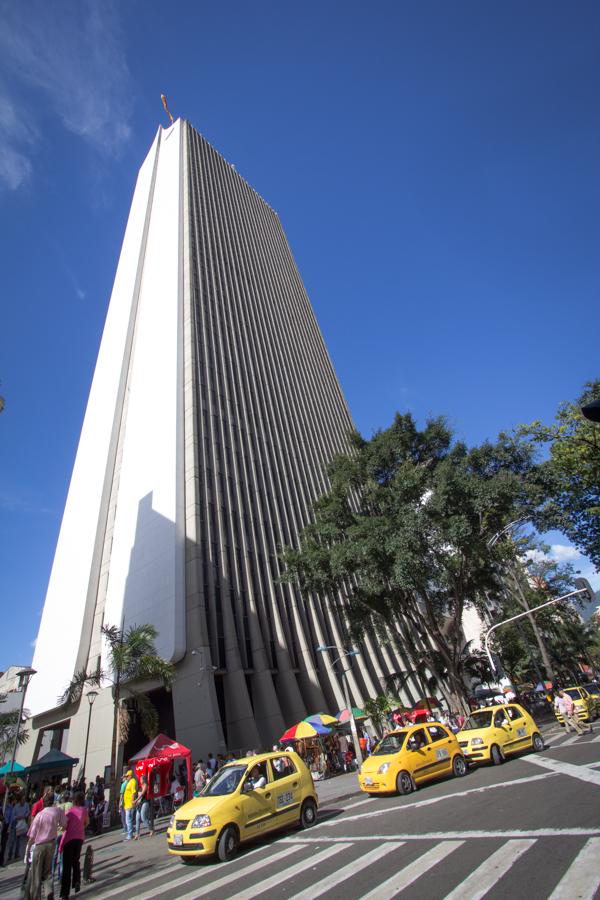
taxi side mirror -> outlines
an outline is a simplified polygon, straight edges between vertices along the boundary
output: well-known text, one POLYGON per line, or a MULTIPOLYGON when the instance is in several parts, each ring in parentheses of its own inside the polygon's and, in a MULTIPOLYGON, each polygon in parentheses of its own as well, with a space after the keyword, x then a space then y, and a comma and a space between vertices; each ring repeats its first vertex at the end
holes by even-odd
POLYGON ((242 792, 243 794, 247 794, 251 792, 253 788, 252 789, 252 784, 250 781, 246 781, 243 786, 242 788, 242 792))

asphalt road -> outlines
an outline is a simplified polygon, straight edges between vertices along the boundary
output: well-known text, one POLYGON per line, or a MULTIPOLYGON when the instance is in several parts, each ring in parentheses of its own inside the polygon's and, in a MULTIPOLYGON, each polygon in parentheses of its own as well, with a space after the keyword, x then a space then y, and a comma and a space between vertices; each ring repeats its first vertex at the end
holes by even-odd
MULTIPOLYGON (((80 897, 114 900, 192 900, 204 896, 216 900, 238 900, 290 898, 308 900, 322 896, 336 900, 377 900, 408 895, 424 900, 474 900, 481 897, 516 900, 600 898, 600 734, 578 737, 554 736, 545 752, 513 759, 501 767, 473 769, 466 777, 432 784, 407 797, 370 798, 358 792, 345 799, 323 801, 317 826, 309 830, 285 832, 241 850, 237 858, 226 865, 209 861, 187 868, 166 854, 163 835, 124 845, 117 834, 106 835, 96 851, 96 883, 82 889, 80 897)), ((15 884, 14 874, 0 881, 0 896, 19 896, 5 891, 15 884)))

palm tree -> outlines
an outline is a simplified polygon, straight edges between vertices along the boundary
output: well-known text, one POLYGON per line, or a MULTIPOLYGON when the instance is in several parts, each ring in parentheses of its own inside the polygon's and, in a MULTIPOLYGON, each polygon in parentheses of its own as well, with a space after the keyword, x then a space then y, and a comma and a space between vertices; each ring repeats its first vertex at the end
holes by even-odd
MULTIPOLYGON (((0 713, 0 763, 4 763, 10 757, 14 746, 17 724, 19 720, 19 709, 8 711, 0 713)), ((29 739, 29 733, 26 729, 20 728, 18 736, 18 745, 21 746, 29 739)), ((29 718, 29 712, 23 709, 23 717, 22 722, 29 718)), ((4 702, 1 697, 0 702, 4 702)))
POLYGON ((376 697, 369 699, 363 704, 363 710, 370 718, 378 733, 381 734, 388 720, 388 714, 397 707, 402 705, 398 699, 385 695, 381 694, 376 697))
POLYGON ((84 669, 76 673, 60 698, 59 703, 75 703, 80 700, 85 686, 102 687, 108 682, 112 685, 114 712, 111 751, 111 767, 109 804, 111 812, 115 810, 117 746, 128 718, 126 700, 138 709, 142 729, 149 739, 157 735, 158 729, 158 714, 149 697, 138 688, 145 682, 160 680, 167 689, 171 686, 175 673, 174 665, 157 655, 154 643, 158 633, 151 624, 129 626, 126 630, 105 624, 101 629, 108 647, 108 666, 106 671, 99 669, 89 673, 84 669))

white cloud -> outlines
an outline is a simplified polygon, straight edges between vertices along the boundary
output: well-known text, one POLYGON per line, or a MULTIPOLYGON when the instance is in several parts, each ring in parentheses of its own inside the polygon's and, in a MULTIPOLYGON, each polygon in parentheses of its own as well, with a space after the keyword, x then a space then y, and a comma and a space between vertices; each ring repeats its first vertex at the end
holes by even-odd
POLYGON ((561 563, 573 562, 577 560, 581 559, 581 555, 577 549, 570 545, 556 544, 552 544, 550 550, 550 556, 558 562, 561 563))
POLYGON ((32 169, 30 161, 21 148, 30 147, 36 140, 37 134, 34 128, 24 119, 17 115, 13 104, 3 92, 0 96, 0 182, 14 190, 29 179, 32 169))
POLYGON ((527 550, 523 555, 526 560, 530 560, 537 563, 542 561, 548 558, 548 555, 544 553, 539 550, 535 549, 536 550, 527 550))
POLYGON ((5 67, 15 81, 10 94, 15 95, 15 84, 21 88, 20 114, 16 116, 14 99, 0 101, 0 134, 2 146, 0 153, 0 179, 5 186, 16 190, 31 174, 31 144, 38 130, 25 124, 23 114, 31 116, 32 105, 36 107, 38 122, 50 111, 55 114, 67 130, 81 138, 103 155, 116 155, 129 139, 132 98, 130 75, 124 52, 116 6, 112 0, 60 0, 22 0, 18 3, 0 0, 0 13, 3 23, 0 33, 0 51, 5 67))

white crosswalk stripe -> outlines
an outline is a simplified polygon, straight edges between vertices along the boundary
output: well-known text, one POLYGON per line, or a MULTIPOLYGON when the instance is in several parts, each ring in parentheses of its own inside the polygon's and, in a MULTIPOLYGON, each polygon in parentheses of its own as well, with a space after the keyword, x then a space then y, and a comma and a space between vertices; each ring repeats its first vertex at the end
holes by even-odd
POLYGON ((592 900, 598 888, 600 881, 599 855, 600 851, 600 838, 593 838, 588 840, 551 895, 548 900, 592 900))
MULTIPOLYGON (((196 898, 242 877, 250 871, 254 873, 265 867, 270 866, 285 858, 301 848, 297 845, 293 845, 277 853, 269 855, 260 860, 251 859, 246 865, 238 866, 230 873, 215 881, 210 882, 205 886, 201 884, 190 893, 183 895, 173 894, 173 890, 194 880, 198 881, 200 876, 197 870, 172 881, 167 884, 161 884, 154 889, 139 895, 140 900, 149 900, 167 892, 173 897, 177 896, 178 900, 185 900, 185 898, 196 898)), ((246 855, 254 857, 258 850, 246 855)), ((135 888, 135 882, 130 887, 135 888)))
MULTIPOLYGON (((474 832, 470 834, 389 835, 379 835, 312 839, 301 837, 287 839, 279 848, 258 846, 230 863, 197 867, 181 875, 179 867, 163 865, 150 874, 122 878, 119 884, 92 892, 95 899, 108 900, 126 895, 141 900, 163 897, 173 900, 195 900, 214 896, 216 892, 225 889, 230 900, 252 900, 260 896, 280 897, 284 895, 292 900, 313 900, 327 896, 358 895, 355 878, 362 871, 364 882, 362 900, 389 900, 409 888, 419 891, 421 879, 453 854, 452 866, 443 867, 446 877, 464 862, 461 854, 475 843, 489 847, 488 856, 457 886, 454 881, 446 881, 447 900, 480 900, 504 878, 510 879, 512 866, 539 841, 563 841, 562 834, 547 835, 532 831, 521 836, 474 832), (427 842, 428 849, 412 860, 412 847, 417 848, 420 841, 427 842), (302 878, 301 889, 286 885, 292 878, 302 878), (341 856, 333 874, 326 861, 341 856)), ((597 830, 581 829, 576 833, 584 843, 564 874, 557 874, 556 883, 549 886, 550 900, 592 900, 600 887, 600 837, 597 830)))
POLYGON ((337 854, 343 850, 351 848, 353 844, 350 843, 346 844, 337 844, 326 849, 307 859, 305 859, 289 868, 283 873, 276 874, 271 877, 264 880, 258 884, 254 884, 250 888, 232 896, 231 900, 253 900, 253 898, 277 886, 283 882, 299 874, 303 873, 309 868, 313 868, 330 857, 337 854))
MULTIPOLYGON (((350 871, 346 870, 346 877, 354 877, 357 873, 383 858, 387 854, 396 850, 403 846, 404 842, 388 842, 361 856, 352 862, 352 866, 350 871)), ((317 885, 312 885, 307 889, 293 896, 290 900, 315 900, 325 894, 331 889, 342 883, 345 879, 343 872, 337 871, 334 874, 319 881, 317 885)))
MULTIPOLYGON (((130 892, 130 886, 132 882, 126 878, 123 884, 123 876, 116 876, 119 882, 119 886, 102 891, 94 896, 101 900, 106 900, 118 896, 122 893, 130 892)), ((175 864, 163 866, 154 870, 151 874, 135 880, 136 889, 140 886, 152 882, 170 871, 175 871, 175 864)))
POLYGON ((486 860, 461 883, 456 889, 446 896, 445 900, 479 900, 504 876, 511 865, 536 842, 532 839, 524 840, 509 840, 486 860))
POLYGON ((390 900, 398 893, 403 890, 444 859, 451 853, 463 845, 464 841, 446 841, 435 846, 380 885, 361 898, 361 900, 390 900))

